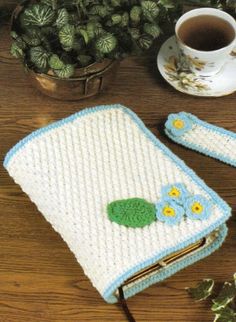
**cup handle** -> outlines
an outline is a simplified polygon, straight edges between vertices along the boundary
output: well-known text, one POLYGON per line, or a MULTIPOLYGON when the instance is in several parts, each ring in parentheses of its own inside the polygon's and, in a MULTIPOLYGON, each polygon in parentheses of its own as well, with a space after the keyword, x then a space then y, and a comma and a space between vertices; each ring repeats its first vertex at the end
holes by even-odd
POLYGON ((234 47, 231 52, 230 55, 232 58, 236 58, 236 47, 234 47))

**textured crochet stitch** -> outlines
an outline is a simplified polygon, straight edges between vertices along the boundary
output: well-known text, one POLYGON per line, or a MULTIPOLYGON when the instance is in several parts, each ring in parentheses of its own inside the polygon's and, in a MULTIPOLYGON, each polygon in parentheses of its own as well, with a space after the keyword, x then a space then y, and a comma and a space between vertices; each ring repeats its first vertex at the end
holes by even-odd
POLYGON ((15 145, 6 156, 4 166, 15 181, 37 206, 39 210, 67 244, 93 284, 107 302, 117 303, 116 290, 124 281, 140 270, 152 264, 202 238, 217 228, 218 236, 214 243, 207 245, 199 251, 187 256, 150 276, 123 288, 126 299, 152 284, 164 279, 185 267, 210 254, 222 244, 227 232, 225 222, 230 215, 230 207, 188 167, 152 134, 134 112, 120 105, 116 104, 85 109, 67 118, 34 132, 15 145), (193 195, 200 194, 212 202, 211 216, 204 221, 186 219, 173 226, 165 224, 158 220, 141 228, 134 228, 114 223, 108 218, 107 205, 117 200, 124 200, 137 197, 154 204, 162 198, 162 187, 180 182, 193 195))

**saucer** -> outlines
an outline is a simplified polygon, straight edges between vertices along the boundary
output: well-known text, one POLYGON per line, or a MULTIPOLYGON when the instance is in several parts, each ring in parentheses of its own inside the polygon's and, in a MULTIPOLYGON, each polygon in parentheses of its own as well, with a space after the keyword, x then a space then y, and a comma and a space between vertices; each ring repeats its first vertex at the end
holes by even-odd
POLYGON ((229 60, 223 67, 219 73, 213 76, 200 76, 196 75, 186 67, 183 56, 180 54, 175 36, 171 36, 162 46, 157 57, 157 65, 161 74, 166 81, 178 91, 191 95, 209 97, 216 97, 228 95, 236 91, 236 50, 231 53, 229 60))

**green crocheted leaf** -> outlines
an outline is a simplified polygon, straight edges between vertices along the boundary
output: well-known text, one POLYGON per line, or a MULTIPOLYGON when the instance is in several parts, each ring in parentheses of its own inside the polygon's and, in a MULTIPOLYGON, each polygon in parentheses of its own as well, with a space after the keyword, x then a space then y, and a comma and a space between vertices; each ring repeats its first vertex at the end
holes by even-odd
POLYGON ((115 201, 109 204, 108 204, 107 208, 108 216, 111 221, 116 223, 122 225, 135 228, 139 227, 143 227, 150 224, 156 220, 155 211, 155 205, 146 201, 146 200, 138 198, 130 198, 132 199, 121 200, 115 201))
POLYGON ((54 70, 54 73, 60 78, 65 79, 69 78, 73 76, 75 71, 74 68, 74 66, 70 64, 68 64, 64 66, 65 67, 59 70, 54 70))
POLYGON ((55 14, 54 10, 50 7, 46 5, 40 4, 34 4, 30 6, 24 11, 24 12, 22 16, 22 20, 25 26, 31 25, 40 26, 40 27, 51 24, 54 20, 55 18, 55 14))
POLYGON ((108 33, 101 35, 97 40, 95 45, 98 52, 105 54, 107 54, 111 52, 116 46, 117 44, 117 40, 112 34, 108 33))
POLYGON ((193 300, 199 301, 203 300, 209 297, 212 293, 214 286, 214 281, 211 279, 205 279, 200 283, 198 284, 196 288, 187 288, 188 293, 195 299, 193 300))
POLYGON ((30 48, 30 59, 34 65, 40 69, 44 69, 46 68, 48 64, 49 54, 43 47, 39 46, 38 47, 34 47, 30 48))
POLYGON ((63 26, 59 33, 59 38, 62 45, 67 48, 72 48, 74 42, 75 36, 75 27, 72 25, 68 24, 64 26, 63 26))
POLYGON ((218 298, 216 298, 212 300, 214 304, 212 306, 212 310, 214 311, 218 311, 224 309, 227 305, 233 301, 236 296, 236 287, 234 283, 225 282, 222 289, 217 297, 218 298))
POLYGON ((59 55, 54 54, 50 57, 49 62, 49 66, 53 69, 59 70, 64 68, 65 66, 64 64, 58 56, 59 55))

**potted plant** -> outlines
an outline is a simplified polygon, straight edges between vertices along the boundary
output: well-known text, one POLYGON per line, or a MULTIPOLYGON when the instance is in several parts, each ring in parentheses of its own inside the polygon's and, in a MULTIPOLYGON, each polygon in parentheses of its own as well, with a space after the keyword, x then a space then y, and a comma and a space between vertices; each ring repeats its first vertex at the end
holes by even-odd
POLYGON ((11 47, 11 54, 15 57, 21 59, 33 84, 43 93, 59 99, 74 100, 94 95, 108 85, 113 78, 121 59, 128 55, 136 54, 148 49, 161 32, 161 27, 167 20, 171 20, 177 6, 176 1, 168 0, 71 0, 26 0, 14 10, 12 20, 11 35, 13 39, 11 47))

